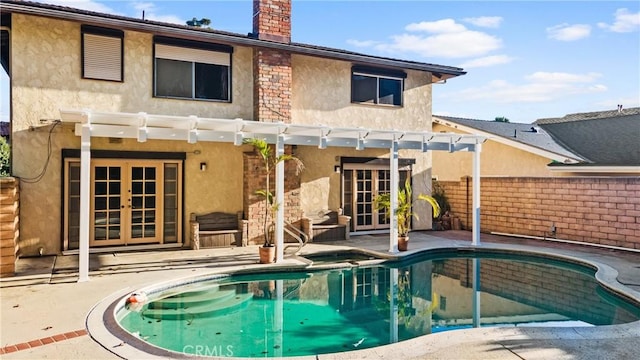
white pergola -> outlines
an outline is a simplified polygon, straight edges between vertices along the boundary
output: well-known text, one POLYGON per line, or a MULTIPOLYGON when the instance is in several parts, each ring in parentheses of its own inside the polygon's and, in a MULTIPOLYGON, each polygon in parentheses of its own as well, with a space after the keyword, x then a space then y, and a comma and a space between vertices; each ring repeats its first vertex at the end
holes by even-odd
MULTIPOLYGON (((192 144, 200 141, 232 143, 240 147, 246 138, 259 138, 275 145, 276 155, 284 154, 285 145, 318 146, 319 150, 328 147, 347 147, 363 150, 367 148, 389 149, 390 153, 390 178, 391 212, 395 213, 399 188, 398 150, 407 149, 421 151, 473 151, 473 236, 472 245, 480 245, 480 158, 481 146, 488 138, 484 136, 460 134, 362 128, 334 127, 319 125, 286 124, 281 122, 259 122, 250 120, 205 118, 194 116, 171 116, 140 113, 96 112, 89 110, 72 110, 60 109, 61 122, 75 123, 75 134, 81 137, 80 206, 79 283, 89 280, 90 179, 91 137, 104 137, 129 138, 142 142, 149 140, 169 140, 186 141, 192 144)), ((284 206, 279 206, 276 216, 276 262, 283 261, 284 227, 284 206)), ((284 198, 284 163, 279 163, 276 169, 276 199, 284 198)), ((398 252, 397 219, 392 215, 390 227, 389 252, 398 252)))

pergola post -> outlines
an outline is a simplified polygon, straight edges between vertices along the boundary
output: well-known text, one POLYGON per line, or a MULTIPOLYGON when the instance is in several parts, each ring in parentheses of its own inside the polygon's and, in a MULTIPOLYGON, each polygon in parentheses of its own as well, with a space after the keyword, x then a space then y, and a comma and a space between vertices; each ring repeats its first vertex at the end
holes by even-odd
POLYGON ((472 196, 472 205, 473 209, 472 216, 472 245, 480 245, 480 166, 481 144, 477 143, 474 147, 473 157, 472 196))
MULTIPOLYGON (((101 112, 85 110, 60 110, 62 122, 76 123, 75 134, 81 137, 80 216, 79 243, 79 282, 89 280, 89 250, 91 222, 90 202, 91 174, 91 137, 112 137, 136 139, 140 142, 151 140, 179 140, 193 143, 201 141, 242 145, 245 135, 266 140, 270 144, 275 144, 276 156, 284 155, 285 144, 307 146, 317 143, 319 148, 334 147, 354 148, 358 150, 371 149, 390 149, 390 229, 389 252, 394 253, 398 251, 398 223, 395 215, 398 205, 399 181, 398 162, 400 149, 430 151, 473 151, 473 245, 480 245, 480 159, 481 145, 487 138, 483 136, 452 133, 439 133, 382 129, 351 128, 250 121, 249 120, 168 116, 140 113, 101 112)), ((275 216, 275 228, 276 262, 283 262, 284 254, 285 205, 284 198, 284 162, 276 165, 275 179, 276 187, 274 198, 279 202, 275 216)))
POLYGON ((390 222, 390 230, 389 253, 398 253, 398 223, 397 218, 395 215, 398 207, 399 177, 398 163, 399 151, 398 141, 394 139, 391 146, 390 151, 390 207, 389 211, 392 212, 389 214, 390 222))
MULTIPOLYGON (((276 263, 283 261, 284 255, 284 178, 285 161, 281 161, 276 165, 275 180, 275 201, 278 202, 277 207, 275 223, 276 256, 276 263)), ((285 143, 283 135, 278 135, 275 146, 276 150, 275 154, 276 158, 284 155, 285 143)))
POLYGON ((90 172, 91 168, 90 164, 91 156, 90 150, 91 144, 91 130, 89 120, 81 125, 81 153, 80 157, 81 162, 80 171, 80 209, 79 232, 79 277, 78 282, 85 282, 89 280, 89 237, 90 233, 89 229, 90 213, 90 172))

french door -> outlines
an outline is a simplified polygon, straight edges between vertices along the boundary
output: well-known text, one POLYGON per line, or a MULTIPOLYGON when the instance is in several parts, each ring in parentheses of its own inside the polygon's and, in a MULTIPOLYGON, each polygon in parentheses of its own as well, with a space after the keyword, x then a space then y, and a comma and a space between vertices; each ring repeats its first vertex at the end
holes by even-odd
POLYGON ((163 166, 162 162, 151 160, 135 160, 131 161, 111 160, 97 160, 92 163, 91 170, 92 181, 91 196, 90 246, 119 245, 153 243, 161 243, 163 211, 163 207, 159 206, 162 202, 163 166))
MULTIPOLYGON (((375 197, 379 194, 390 192, 390 170, 386 167, 370 167, 359 164, 346 164, 343 174, 343 206, 345 214, 351 216, 353 231, 367 231, 387 229, 390 227, 390 221, 385 212, 375 209, 374 202, 375 197)), ((408 175, 408 171, 400 170, 400 178, 402 185, 408 175)))
MULTIPOLYGON (((91 159, 90 212, 89 216, 90 230, 90 246, 119 246, 133 244, 177 244, 182 242, 182 159, 109 158, 96 158, 91 159)), ((85 215, 80 213, 80 161, 78 157, 69 156, 64 159, 64 219, 63 250, 74 250, 79 248, 80 238, 79 233, 80 217, 85 215)))

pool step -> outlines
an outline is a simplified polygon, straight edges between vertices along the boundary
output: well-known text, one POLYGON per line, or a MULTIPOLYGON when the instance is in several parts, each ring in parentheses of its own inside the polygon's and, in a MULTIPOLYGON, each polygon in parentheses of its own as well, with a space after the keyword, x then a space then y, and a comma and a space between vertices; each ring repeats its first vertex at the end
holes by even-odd
POLYGON ((215 291, 200 292, 202 291, 181 293, 173 296, 167 297, 151 302, 148 307, 150 309, 174 309, 190 307, 207 303, 225 300, 234 297, 236 294, 235 290, 219 290, 215 291))
POLYGON ((141 313, 146 318, 169 320, 180 320, 184 319, 189 320, 196 318, 208 317, 227 314, 240 309, 244 308, 253 297, 253 294, 236 294, 231 297, 190 306, 175 308, 148 308, 141 313))
POLYGON ((193 284, 179 287, 174 290, 167 290, 165 294, 164 298, 170 297, 181 296, 181 297, 207 293, 220 289, 220 284, 216 283, 203 284, 195 283, 193 284))

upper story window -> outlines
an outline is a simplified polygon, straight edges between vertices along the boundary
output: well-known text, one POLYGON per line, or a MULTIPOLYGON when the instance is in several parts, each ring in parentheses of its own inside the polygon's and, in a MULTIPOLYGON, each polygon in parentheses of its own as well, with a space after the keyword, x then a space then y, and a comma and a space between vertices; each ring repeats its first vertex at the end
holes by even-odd
POLYGON ((352 66, 352 82, 351 101, 354 103, 378 104, 396 106, 402 106, 403 100, 404 79, 406 78, 406 72, 360 66, 352 66))
POLYGON ((231 81, 231 55, 233 48, 229 46, 162 37, 154 37, 155 67, 154 96, 160 97, 230 101, 231 81))
POLYGON ((124 64, 123 60, 124 44, 124 32, 120 30, 116 30, 86 25, 82 25, 81 29, 82 57, 82 77, 88 79, 94 79, 116 81, 124 81, 124 64))

